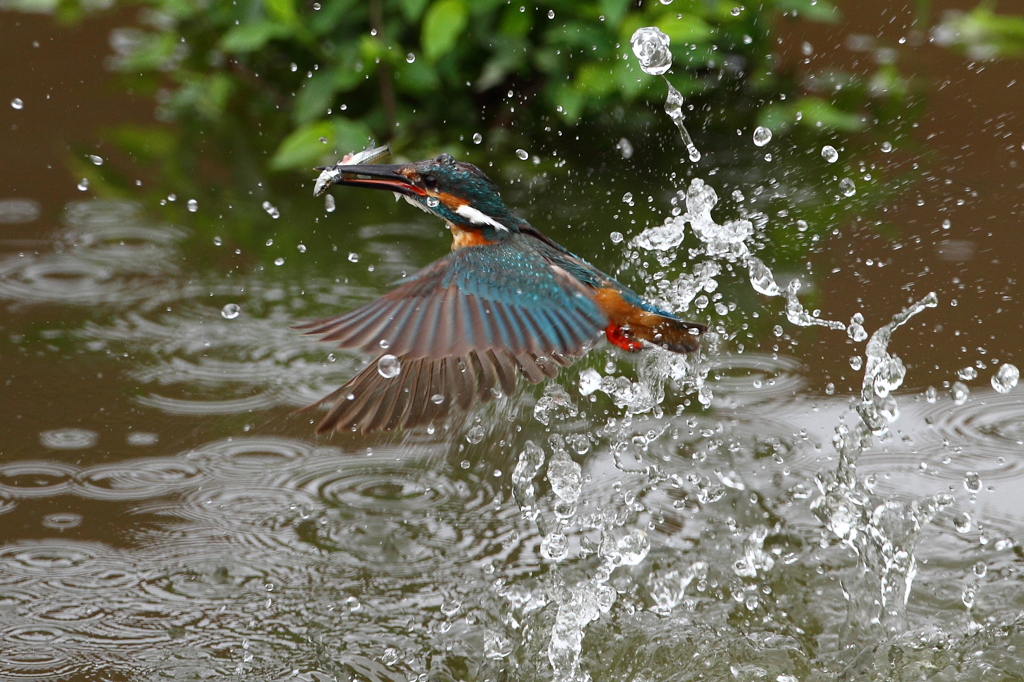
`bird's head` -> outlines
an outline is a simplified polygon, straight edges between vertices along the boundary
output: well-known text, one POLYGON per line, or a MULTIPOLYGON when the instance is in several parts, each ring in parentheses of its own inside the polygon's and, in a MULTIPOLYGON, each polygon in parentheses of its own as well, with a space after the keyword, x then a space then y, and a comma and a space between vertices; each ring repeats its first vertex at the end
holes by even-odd
POLYGON ((461 231, 475 233, 488 242, 499 241, 512 232, 517 231, 516 220, 501 199, 498 189, 490 179, 474 165, 456 160, 448 154, 441 154, 435 158, 407 164, 391 165, 376 164, 356 165, 340 165, 321 170, 333 173, 326 184, 318 183, 319 194, 330 184, 390 190, 410 203, 440 218, 461 231))

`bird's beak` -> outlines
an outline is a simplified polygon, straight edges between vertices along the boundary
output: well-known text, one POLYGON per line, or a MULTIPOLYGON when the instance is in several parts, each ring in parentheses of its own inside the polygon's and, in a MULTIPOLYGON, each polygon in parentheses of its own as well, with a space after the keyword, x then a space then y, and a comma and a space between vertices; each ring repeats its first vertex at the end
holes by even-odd
POLYGON ((388 190, 408 196, 425 196, 426 192, 421 188, 411 182, 409 178, 400 172, 407 167, 403 165, 380 165, 372 164, 350 165, 339 164, 335 166, 316 168, 322 171, 314 189, 315 196, 322 195, 332 184, 388 190))

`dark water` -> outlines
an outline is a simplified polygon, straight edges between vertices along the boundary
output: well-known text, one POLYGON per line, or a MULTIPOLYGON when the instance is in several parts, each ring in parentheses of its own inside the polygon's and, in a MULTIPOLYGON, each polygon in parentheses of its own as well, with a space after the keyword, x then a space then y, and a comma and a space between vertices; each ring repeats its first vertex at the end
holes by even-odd
MULTIPOLYGON (((907 374, 893 394, 899 418, 871 434, 857 414, 866 344, 838 331, 789 323, 782 300, 753 293, 745 269, 727 261, 704 308, 694 298, 688 314, 722 324, 722 339, 697 362, 671 364, 666 356, 627 357, 602 347, 550 385, 508 397, 455 428, 380 438, 314 438, 309 416, 290 415, 343 382, 367 361, 302 338, 288 325, 365 302, 448 249, 442 229, 403 204, 340 194, 337 212, 258 214, 256 246, 209 238, 205 201, 174 214, 144 193, 113 201, 76 188, 67 146, 86 142, 101 156, 104 125, 148 118, 148 104, 117 93, 102 70, 107 24, 58 29, 47 18, 0 14, 6 79, 0 87, 0 406, 0 667, 3 679, 546 679, 590 675, 594 680, 1024 679, 1023 591, 1024 393, 995 391, 989 381, 1003 363, 1024 364, 1020 288, 1024 202, 1024 75, 1019 62, 974 63, 926 45, 909 52, 910 70, 930 86, 924 115, 896 149, 839 147, 843 171, 868 188, 866 176, 921 172, 899 192, 841 197, 829 166, 787 177, 809 150, 752 147, 749 130, 729 141, 695 138, 708 163, 692 173, 717 189, 724 218, 743 210, 731 192, 773 188, 798 207, 805 193, 831 197, 841 218, 796 266, 769 261, 781 286, 798 273, 804 305, 844 324, 861 311, 868 335, 932 291, 937 301, 894 331, 886 352, 900 356, 907 374), (286 235, 308 228, 301 249, 286 235)), ((495 170, 510 200, 543 229, 652 296, 663 295, 656 270, 691 274, 686 247, 667 265, 628 241, 671 214, 671 197, 687 183, 632 170, 616 180, 615 137, 598 171, 564 150, 570 175, 512 160, 495 170)), ((899 39, 911 13, 866 5, 831 33, 794 24, 785 44, 795 60, 805 39, 819 62, 854 65, 872 54, 850 50, 850 34, 899 39)), ((283 207, 306 200, 312 183, 272 202, 283 207)), ((771 213, 768 224, 792 231, 792 217, 771 213)), ((892 409, 876 391, 871 410, 892 409)))

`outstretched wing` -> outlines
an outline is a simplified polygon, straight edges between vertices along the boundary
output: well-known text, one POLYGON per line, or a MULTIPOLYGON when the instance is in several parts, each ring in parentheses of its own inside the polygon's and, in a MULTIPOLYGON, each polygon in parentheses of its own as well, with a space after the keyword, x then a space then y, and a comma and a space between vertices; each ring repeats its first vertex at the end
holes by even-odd
POLYGON ((489 350, 436 359, 399 357, 401 372, 396 376, 387 378, 380 374, 375 361, 342 387, 315 404, 334 404, 316 428, 318 434, 335 430, 371 432, 442 422, 453 412, 466 411, 476 402, 486 402, 515 390, 518 372, 522 372, 532 383, 557 375, 558 365, 566 366, 572 361, 557 354, 549 358, 529 355, 514 356, 509 351, 489 350))
POLYGON ((531 248, 516 245, 511 238, 501 243, 457 250, 408 279, 386 295, 353 311, 297 327, 343 347, 379 353, 383 350, 399 357, 438 359, 489 350, 507 350, 514 355, 529 354, 544 356, 555 353, 567 356, 579 355, 607 322, 589 290, 561 268, 547 260, 531 248))
POLYGON ((317 431, 357 428, 364 431, 416 426, 445 416, 454 405, 466 409, 474 399, 488 400, 497 392, 511 392, 519 370, 533 383, 557 374, 556 363, 564 365, 583 352, 607 324, 607 317, 598 306, 591 290, 532 247, 528 237, 514 236, 497 244, 459 249, 411 277, 383 297, 347 313, 297 327, 343 347, 396 355, 402 367, 399 377, 384 378, 373 364, 323 402, 338 400, 317 431))

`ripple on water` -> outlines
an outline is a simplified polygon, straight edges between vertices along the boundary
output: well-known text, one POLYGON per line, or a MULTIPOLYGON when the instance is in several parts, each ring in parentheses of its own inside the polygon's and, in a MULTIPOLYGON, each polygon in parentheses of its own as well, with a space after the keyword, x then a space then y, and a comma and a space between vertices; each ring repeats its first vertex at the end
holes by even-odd
POLYGON ((68 428, 45 431, 40 434, 40 441, 43 446, 52 449, 67 450, 82 449, 93 447, 98 440, 98 434, 94 431, 82 429, 68 428))
POLYGON ((441 566, 451 566, 453 553, 463 561, 501 552, 501 534, 513 531, 514 524, 506 514, 486 508, 498 493, 493 487, 493 479, 465 473, 469 481, 454 480, 445 472, 404 462, 385 462, 375 458, 341 459, 323 462, 316 470, 308 468, 301 472, 305 478, 292 482, 309 492, 318 502, 320 509, 299 521, 296 528, 302 541, 341 557, 357 567, 386 572, 390 575, 410 575, 441 566))
POLYGON ((1024 459, 1024 402, 1018 393, 1000 394, 993 391, 972 393, 972 399, 961 405, 956 405, 950 400, 941 400, 937 403, 908 406, 907 413, 920 410, 919 420, 930 426, 931 433, 923 433, 917 439, 920 450, 932 460, 951 456, 956 466, 955 470, 939 466, 940 472, 945 471, 952 477, 959 478, 964 469, 976 471, 986 480, 995 480, 1019 476, 1024 459))
POLYGON ((231 438, 210 443, 185 453, 182 457, 209 475, 230 480, 238 480, 240 475, 247 478, 277 475, 277 472, 287 471, 301 465, 315 452, 312 445, 295 439, 255 436, 257 437, 231 438))
POLYGON ((147 227, 138 224, 140 211, 138 205, 129 202, 91 201, 69 204, 64 218, 70 227, 60 237, 62 250, 46 253, 23 253, 0 260, 0 298, 28 303, 55 303, 71 305, 126 304, 149 298, 165 299, 169 291, 159 283, 176 270, 176 245, 186 234, 173 227, 147 227))
POLYGON ((18 461, 0 465, 0 494, 14 500, 45 497, 66 493, 71 489, 73 476, 79 472, 79 467, 55 461, 18 461))
POLYGON ((201 486, 206 478, 193 464, 175 457, 130 460, 116 463, 93 466, 82 471, 76 476, 77 492, 87 498, 117 501, 140 500, 162 497, 186 488, 201 486))
POLYGON ((40 205, 37 201, 29 199, 13 198, 0 200, 0 224, 21 224, 31 222, 37 219, 41 213, 41 209, 40 205))
POLYGON ((248 413, 272 407, 276 402, 273 396, 269 394, 261 394, 244 398, 219 400, 202 400, 180 399, 163 396, 155 394, 135 398, 137 402, 146 407, 152 408, 171 415, 227 415, 248 413))
POLYGON ((746 353, 739 355, 722 355, 709 362, 712 376, 720 375, 711 382, 717 402, 722 402, 728 407, 735 407, 790 398, 796 395, 804 388, 806 381, 800 372, 802 366, 796 359, 783 356, 777 357, 755 353, 746 353))
POLYGON ((78 670, 79 663, 62 646, 58 647, 51 643, 46 646, 41 646, 37 643, 13 642, 4 636, 5 645, 0 648, 0 668, 7 680, 30 679, 71 679, 78 670))

